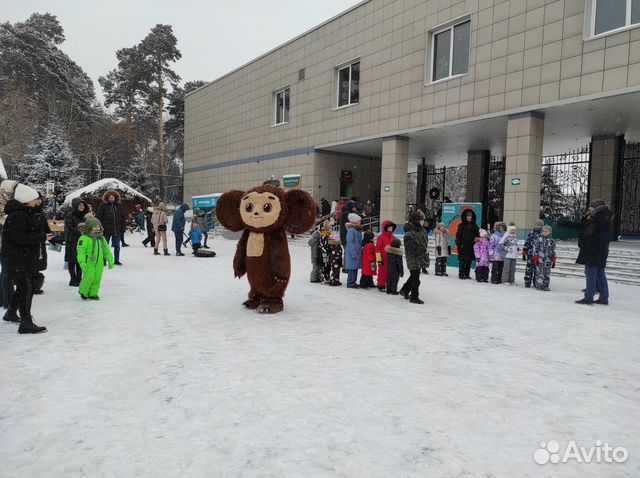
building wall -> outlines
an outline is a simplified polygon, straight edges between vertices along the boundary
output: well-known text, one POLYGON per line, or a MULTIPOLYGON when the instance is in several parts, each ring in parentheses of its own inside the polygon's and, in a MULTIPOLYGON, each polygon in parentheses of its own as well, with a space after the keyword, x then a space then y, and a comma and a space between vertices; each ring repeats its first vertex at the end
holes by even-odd
MULTIPOLYGON (((193 93, 186 98, 185 167, 185 193, 196 191, 208 176, 227 176, 227 188, 248 182, 248 171, 258 167, 231 166, 210 171, 191 172, 193 168, 373 136, 386 136, 456 120, 469 119, 493 113, 529 110, 558 101, 632 87, 640 86, 640 28, 596 39, 584 40, 590 0, 369 0, 322 26, 193 93), (430 33, 438 26, 467 14, 471 15, 471 41, 469 74, 435 84, 429 84, 430 68, 425 63, 430 51, 430 33), (361 58, 360 104, 340 109, 335 108, 335 67, 354 58, 361 58), (291 89, 290 122, 274 127, 274 91, 285 86, 291 89), (298 81, 299 68, 305 68, 305 80, 298 81)), ((291 165, 291 156, 283 162, 291 165)))

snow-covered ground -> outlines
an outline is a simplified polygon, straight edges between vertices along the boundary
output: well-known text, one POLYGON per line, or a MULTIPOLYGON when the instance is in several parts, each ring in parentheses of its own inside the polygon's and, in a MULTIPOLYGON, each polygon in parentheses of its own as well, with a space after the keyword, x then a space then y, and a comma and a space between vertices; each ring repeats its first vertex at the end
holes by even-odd
POLYGON ((62 266, 62 254, 51 253, 44 296, 35 297, 34 318, 50 332, 37 336, 18 336, 16 324, 0 323, 0 476, 144 476, 263 476, 548 477, 640 476, 640 330, 638 316, 640 288, 611 284, 611 307, 574 305, 583 285, 581 280, 552 278, 552 293, 458 280, 453 270, 448 278, 422 276, 423 307, 373 290, 351 290, 308 283, 309 250, 301 244, 292 245, 293 274, 282 315, 263 316, 240 307, 248 288, 246 280, 233 279, 231 263, 235 242, 216 238, 217 258, 154 257, 134 236, 122 255, 124 267, 105 272, 100 302, 82 302, 62 266), (540 443, 552 440, 590 448, 598 440, 628 449, 629 457, 625 464, 536 464, 532 458, 540 443))

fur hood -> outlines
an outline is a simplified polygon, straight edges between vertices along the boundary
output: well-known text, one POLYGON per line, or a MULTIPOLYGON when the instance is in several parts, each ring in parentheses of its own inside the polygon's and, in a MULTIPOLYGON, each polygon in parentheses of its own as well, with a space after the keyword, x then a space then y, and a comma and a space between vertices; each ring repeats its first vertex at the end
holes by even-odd
POLYGON ((398 248, 390 246, 386 246, 385 249, 386 252, 392 254, 403 256, 404 254, 404 252, 402 248, 398 248))
POLYGON ((117 191, 113 190, 106 190, 102 197, 103 202, 107 204, 109 203, 109 196, 113 195, 115 198, 115 203, 120 203, 121 201, 121 197, 119 193, 117 191))
POLYGON ((447 230, 444 232, 443 233, 440 229, 436 228, 434 231, 434 235, 450 235, 449 231, 447 230))
POLYGON ((362 230, 363 228, 361 223, 355 223, 347 222, 345 225, 346 228, 353 228, 357 230, 362 230))
POLYGON ((154 210, 165 211, 166 207, 165 203, 163 202, 159 202, 154 208, 154 210))
POLYGON ((507 227, 505 222, 501 221, 497 221, 494 225, 494 231, 497 232, 502 228, 502 231, 506 232, 507 227))

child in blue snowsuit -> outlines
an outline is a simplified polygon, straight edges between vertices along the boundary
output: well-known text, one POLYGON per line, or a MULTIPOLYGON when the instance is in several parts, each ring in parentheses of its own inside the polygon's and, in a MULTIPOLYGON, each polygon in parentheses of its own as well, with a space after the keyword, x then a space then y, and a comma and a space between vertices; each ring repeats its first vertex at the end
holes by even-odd
POLYGON ((194 255, 201 247, 201 239, 202 235, 198 224, 194 221, 191 226, 190 237, 192 245, 193 253, 194 255))
POLYGON ((524 279, 525 288, 530 288, 532 283, 536 285, 537 282, 536 277, 537 268, 533 261, 535 243, 541 235, 542 229, 544 222, 539 219, 534 222, 534 229, 528 234, 523 247, 522 260, 526 261, 526 265, 524 279))

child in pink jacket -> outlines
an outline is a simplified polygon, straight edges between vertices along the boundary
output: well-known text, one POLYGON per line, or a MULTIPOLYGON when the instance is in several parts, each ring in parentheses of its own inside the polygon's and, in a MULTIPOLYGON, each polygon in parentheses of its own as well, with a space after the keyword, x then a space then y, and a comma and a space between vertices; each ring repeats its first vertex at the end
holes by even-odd
POLYGON ((489 266, 490 262, 489 253, 489 237, 487 231, 483 229, 480 229, 480 237, 475 243, 473 248, 475 254, 476 266, 475 273, 476 281, 481 282, 488 282, 489 276, 489 266))

